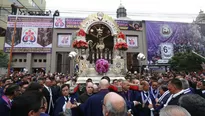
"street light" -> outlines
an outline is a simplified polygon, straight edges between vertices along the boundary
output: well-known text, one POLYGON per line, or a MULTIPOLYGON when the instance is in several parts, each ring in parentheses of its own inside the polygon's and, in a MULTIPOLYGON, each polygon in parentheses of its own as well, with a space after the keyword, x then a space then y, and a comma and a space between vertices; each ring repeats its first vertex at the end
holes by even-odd
POLYGON ((141 75, 142 71, 141 73, 142 69, 141 71, 142 68, 142 64, 141 61, 144 61, 146 58, 144 54, 143 53, 139 53, 137 56, 138 61, 139 59, 140 65, 140 70, 139 71, 141 75))

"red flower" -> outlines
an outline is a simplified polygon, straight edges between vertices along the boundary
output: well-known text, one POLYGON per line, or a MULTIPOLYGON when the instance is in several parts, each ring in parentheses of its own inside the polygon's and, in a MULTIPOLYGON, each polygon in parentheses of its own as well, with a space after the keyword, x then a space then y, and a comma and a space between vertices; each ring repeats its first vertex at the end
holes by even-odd
POLYGON ((84 41, 80 40, 80 41, 75 40, 73 43, 73 47, 79 49, 87 49, 88 47, 88 43, 84 41))
POLYGON ((128 48, 128 47, 127 43, 124 43, 120 42, 122 43, 117 43, 114 47, 115 49, 120 50, 127 50, 128 48))
POLYGON ((120 38, 122 38, 124 40, 125 39, 125 35, 121 32, 120 32, 117 37, 120 38))
POLYGON ((82 29, 80 29, 77 34, 77 36, 86 36, 86 34, 84 30, 82 29))

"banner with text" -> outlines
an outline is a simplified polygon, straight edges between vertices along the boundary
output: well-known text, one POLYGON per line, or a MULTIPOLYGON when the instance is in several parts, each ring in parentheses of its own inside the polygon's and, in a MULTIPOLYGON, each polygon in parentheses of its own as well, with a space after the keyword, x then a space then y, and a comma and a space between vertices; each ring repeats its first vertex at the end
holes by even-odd
POLYGON ((172 57, 175 53, 179 53, 190 51, 192 50, 203 56, 205 56, 205 25, 201 24, 200 25, 196 24, 188 23, 166 22, 150 21, 146 21, 145 23, 146 27, 146 35, 148 51, 148 60, 149 64, 162 63, 168 63, 168 60, 172 58, 172 57))
MULTIPOLYGON (((80 24, 84 19, 82 18, 69 18, 59 17, 55 17, 54 22, 54 28, 79 28, 80 24)), ((138 21, 121 20, 115 20, 121 30, 132 30, 141 31, 142 29, 142 22, 138 21)))
MULTIPOLYGON (((14 47, 13 52, 18 53, 26 52, 37 53, 49 53, 51 52, 52 44, 52 33, 53 23, 53 19, 52 17, 48 17, 42 16, 44 17, 34 16, 17 16, 16 29, 16 31, 14 41, 14 47)), ((4 47, 5 52, 10 52, 10 49, 12 45, 12 37, 14 33, 14 26, 16 18, 16 16, 8 16, 7 29, 5 40, 5 49, 4 47)))

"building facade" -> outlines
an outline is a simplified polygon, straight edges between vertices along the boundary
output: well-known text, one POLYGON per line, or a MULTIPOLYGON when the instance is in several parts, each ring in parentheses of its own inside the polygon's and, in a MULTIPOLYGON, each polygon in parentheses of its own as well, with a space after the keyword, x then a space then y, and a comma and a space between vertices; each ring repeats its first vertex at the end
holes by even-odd
MULTIPOLYGON (((0 44, 1 44, 0 46, 0 50, 3 50, 2 46, 4 46, 5 35, 7 26, 7 19, 8 15, 12 14, 11 13, 11 4, 15 3, 16 5, 20 7, 25 7, 20 10, 27 12, 30 11, 45 11, 46 3, 46 1, 44 0, 1 0, 0 3, 0 44)), ((18 13, 20 13, 19 11, 18 13)))

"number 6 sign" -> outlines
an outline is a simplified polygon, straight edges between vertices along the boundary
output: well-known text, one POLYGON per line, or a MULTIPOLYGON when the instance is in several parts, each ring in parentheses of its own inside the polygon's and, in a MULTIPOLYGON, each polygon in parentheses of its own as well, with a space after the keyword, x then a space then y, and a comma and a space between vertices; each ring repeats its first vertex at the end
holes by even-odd
POLYGON ((161 55, 162 59, 167 59, 167 60, 172 58, 173 54, 173 44, 171 43, 163 43, 159 46, 161 46, 161 55))

